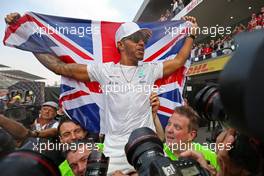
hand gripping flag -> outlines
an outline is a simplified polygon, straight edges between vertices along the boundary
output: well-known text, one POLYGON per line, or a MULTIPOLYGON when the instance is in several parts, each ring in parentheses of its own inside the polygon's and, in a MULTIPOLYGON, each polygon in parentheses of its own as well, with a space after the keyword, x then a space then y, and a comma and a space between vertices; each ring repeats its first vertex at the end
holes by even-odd
MULTIPOLYGON (((65 63, 80 63, 85 64, 91 62, 118 62, 120 58, 118 51, 115 45, 115 32, 122 23, 86 20, 45 15, 31 12, 28 12, 23 16, 14 24, 7 26, 3 42, 5 45, 32 52, 41 53, 48 53, 56 55, 65 63)), ((98 82, 81 82, 64 77, 61 78, 61 87, 60 102, 68 116, 82 125, 86 129, 91 132, 99 132, 100 128, 100 110, 103 104, 102 93, 98 82)), ((190 23, 183 21, 167 21, 163 22, 137 23, 142 28, 148 28, 152 30, 153 34, 145 48, 144 62, 162 62, 166 60, 174 58, 181 48, 186 37, 186 30, 190 27, 190 23)), ((190 63, 187 61, 184 67, 181 68, 170 76, 156 81, 155 84, 162 88, 163 92, 159 93, 160 102, 161 104, 158 113, 162 125, 165 126, 175 107, 182 104, 182 94, 187 67, 190 63)))

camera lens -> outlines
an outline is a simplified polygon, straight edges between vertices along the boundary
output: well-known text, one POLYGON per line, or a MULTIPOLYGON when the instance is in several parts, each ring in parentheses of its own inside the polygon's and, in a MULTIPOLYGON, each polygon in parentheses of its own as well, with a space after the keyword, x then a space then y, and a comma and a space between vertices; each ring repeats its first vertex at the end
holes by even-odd
POLYGON ((99 151, 93 150, 89 156, 88 158, 87 165, 86 176, 106 176, 107 174, 108 167, 109 161, 109 157, 105 157, 105 155, 99 151))
POLYGON ((9 154, 2 157, 0 161, 0 165, 1 175, 8 175, 13 176, 17 175, 26 176, 30 175, 47 176, 59 176, 60 172, 55 164, 45 156, 35 152, 31 151, 24 150, 20 150, 9 154))
POLYGON ((129 163, 134 166, 134 167, 137 171, 146 170, 151 162, 152 161, 159 157, 163 156, 163 145, 159 138, 158 137, 155 132, 153 132, 150 128, 144 127, 136 129, 132 132, 129 138, 128 142, 125 147, 126 156, 129 163))
POLYGON ((194 104, 196 110, 202 119, 209 121, 214 121, 218 120, 222 122, 225 122, 227 119, 220 97, 218 85, 214 84, 209 84, 206 86, 197 93, 195 97, 194 104))

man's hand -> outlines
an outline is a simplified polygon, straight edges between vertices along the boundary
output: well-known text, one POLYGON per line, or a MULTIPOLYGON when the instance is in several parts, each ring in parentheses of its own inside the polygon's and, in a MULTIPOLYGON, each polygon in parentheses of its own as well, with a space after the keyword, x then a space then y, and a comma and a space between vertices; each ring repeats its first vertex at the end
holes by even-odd
POLYGON ((189 30, 189 34, 196 36, 197 35, 197 31, 198 25, 196 18, 191 16, 184 16, 186 17, 182 17, 182 20, 188 21, 192 23, 192 26, 190 32, 189 30))
POLYGON ((157 114, 160 104, 159 97, 158 99, 158 94, 154 92, 152 92, 150 98, 150 103, 152 107, 152 114, 153 120, 156 130, 158 137, 162 140, 160 141, 164 141, 165 137, 165 134, 162 126, 158 116, 157 114))
POLYGON ((235 136, 234 138, 236 131, 233 129, 229 129, 224 131, 217 137, 216 144, 216 146, 220 146, 218 145, 221 144, 221 146, 225 146, 224 149, 220 150, 217 149, 217 159, 221 169, 219 175, 224 176, 229 176, 242 175, 242 172, 246 172, 242 168, 234 163, 230 157, 228 151, 231 149, 229 148, 225 147, 229 145, 226 144, 233 144, 235 140, 235 136))
POLYGON ((16 23, 17 21, 21 16, 19 13, 15 12, 13 13, 8 14, 5 18, 5 22, 9 25, 16 23))
MULTIPOLYGON (((191 53, 193 42, 194 37, 187 37, 181 49, 175 57, 175 58, 171 60, 167 60, 163 62, 163 77, 165 77, 169 76, 173 73, 178 69, 183 66, 191 53)), ((192 23, 192 27, 191 28, 188 32, 190 35, 194 35, 195 37, 196 33, 198 24, 197 23, 196 18, 188 16, 181 18, 184 20, 189 21, 192 23)))
MULTIPOLYGON (((89 78, 87 70, 87 65, 85 64, 75 64, 77 63, 66 64, 60 60, 61 59, 56 56, 51 54, 45 53, 33 53, 38 60, 47 68, 56 74, 75 79, 75 80, 82 81, 89 81, 89 78)), ((8 25, 10 25, 16 23, 19 18, 21 17, 19 13, 15 12, 16 13, 11 13, 6 16, 5 20, 8 25)))
POLYGON ((152 107, 152 111, 153 113, 157 113, 158 109, 159 109, 160 103, 158 96, 158 94, 154 92, 152 92, 150 98, 150 103, 152 107))

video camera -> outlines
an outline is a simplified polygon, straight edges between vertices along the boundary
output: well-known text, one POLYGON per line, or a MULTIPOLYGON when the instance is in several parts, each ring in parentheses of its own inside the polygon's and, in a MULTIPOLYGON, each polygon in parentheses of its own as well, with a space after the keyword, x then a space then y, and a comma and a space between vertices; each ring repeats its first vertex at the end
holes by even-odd
POLYGON ((129 138, 128 142, 125 147, 126 156, 129 163, 136 169, 140 176, 199 176, 209 176, 208 171, 201 167, 199 163, 192 159, 188 158, 180 158, 176 161, 173 161, 168 158, 164 156, 163 149, 163 144, 154 131, 147 127, 143 127, 137 129, 132 132, 129 138))
POLYGON ((243 33, 235 38, 237 49, 230 60, 226 65, 220 76, 219 85, 215 84, 208 84, 196 94, 194 102, 194 109, 199 113, 200 117, 209 121, 218 121, 224 127, 231 127, 238 130, 233 148, 229 151, 229 155, 237 164, 246 168, 253 173, 257 172, 260 161, 259 154, 257 149, 258 147, 253 144, 264 142, 264 120, 263 116, 264 112, 263 104, 264 96, 264 72, 263 74, 264 66, 264 30, 256 30, 258 31, 247 33, 243 33), (259 141, 254 143, 253 141, 259 141))

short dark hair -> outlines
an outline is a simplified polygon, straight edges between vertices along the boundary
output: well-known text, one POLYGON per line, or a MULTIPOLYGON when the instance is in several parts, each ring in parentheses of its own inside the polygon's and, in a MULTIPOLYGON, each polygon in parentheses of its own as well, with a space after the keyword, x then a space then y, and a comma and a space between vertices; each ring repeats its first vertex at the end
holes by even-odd
POLYGON ((186 106, 180 106, 175 108, 174 113, 180 114, 180 115, 184 116, 190 120, 190 122, 188 126, 189 131, 193 130, 197 131, 199 127, 199 123, 198 122, 199 116, 197 112, 193 110, 194 109, 189 106, 185 105, 186 106))
POLYGON ((77 125, 81 126, 79 123, 71 119, 65 115, 64 115, 60 118, 59 123, 59 124, 57 128, 59 136, 60 136, 60 129, 63 124, 64 123, 71 122, 77 125))

